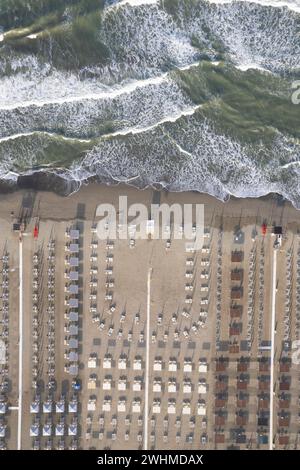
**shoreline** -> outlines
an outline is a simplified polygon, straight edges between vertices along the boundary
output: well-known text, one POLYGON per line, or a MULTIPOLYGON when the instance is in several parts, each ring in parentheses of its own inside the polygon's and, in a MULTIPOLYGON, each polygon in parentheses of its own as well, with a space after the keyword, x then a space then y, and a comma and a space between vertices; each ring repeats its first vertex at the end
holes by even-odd
POLYGON ((58 222, 76 220, 94 220, 97 206, 102 203, 112 203, 117 209, 119 201, 119 196, 124 195, 128 197, 128 206, 138 202, 150 207, 155 194, 161 203, 171 204, 204 204, 205 223, 213 227, 223 226, 227 232, 227 221, 241 227, 253 224, 259 228, 264 221, 269 226, 280 224, 285 226, 294 233, 298 233, 298 227, 300 220, 300 212, 288 201, 274 193, 258 198, 237 198, 232 196, 225 202, 219 200, 215 197, 208 194, 193 191, 173 192, 162 189, 148 188, 140 189, 124 183, 112 184, 91 182, 83 185, 76 191, 68 195, 63 195, 45 188, 43 190, 29 187, 15 187, 0 195, 0 219, 11 222, 13 218, 17 218, 24 206, 30 215, 29 219, 50 220, 58 222))
POLYGON ((253 200, 260 200, 264 198, 273 198, 290 203, 297 211, 300 211, 291 201, 278 192, 270 192, 260 196, 248 196, 242 197, 231 194, 227 195, 226 199, 219 198, 215 195, 204 191, 191 189, 189 190, 174 190, 166 188, 160 183, 155 183, 149 184, 143 187, 133 184, 129 181, 100 179, 100 177, 94 176, 82 181, 70 180, 69 181, 59 174, 48 172, 42 170, 38 170, 33 173, 26 175, 20 175, 15 181, 11 180, 0 180, 0 195, 24 190, 53 192, 53 193, 63 197, 68 197, 79 190, 83 187, 96 184, 100 186, 109 187, 117 187, 121 185, 141 191, 147 190, 147 189, 176 194, 189 193, 200 194, 207 195, 225 204, 233 199, 242 200, 246 199, 253 200))
POLYGON ((109 188, 122 186, 135 189, 139 191, 151 190, 155 190, 172 194, 184 194, 188 193, 209 196, 225 205, 232 200, 261 200, 267 198, 273 198, 279 201, 289 203, 294 207, 296 211, 300 211, 300 206, 298 209, 291 201, 281 194, 277 192, 270 192, 260 196, 248 196, 242 197, 231 194, 227 195, 226 199, 222 199, 215 195, 204 191, 191 189, 189 190, 174 190, 166 188, 160 183, 155 183, 149 184, 143 187, 138 185, 132 184, 130 180, 126 181, 109 180, 105 178, 100 179, 100 177, 94 176, 82 181, 68 180, 59 174, 48 172, 42 170, 38 170, 31 174, 18 176, 17 180, 0 180, 0 194, 7 194, 24 190, 39 192, 52 192, 57 195, 66 198, 79 191, 84 187, 92 185, 97 185, 109 188))

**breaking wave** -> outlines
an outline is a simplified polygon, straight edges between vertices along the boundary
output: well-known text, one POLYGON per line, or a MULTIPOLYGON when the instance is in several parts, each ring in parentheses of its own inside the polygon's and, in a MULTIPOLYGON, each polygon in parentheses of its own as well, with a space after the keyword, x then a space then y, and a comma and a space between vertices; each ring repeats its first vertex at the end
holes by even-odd
POLYGON ((82 182, 93 176, 107 182, 125 181, 140 187, 156 184, 173 191, 194 190, 206 192, 224 200, 230 195, 245 197, 257 197, 270 192, 279 192, 300 208, 300 151, 298 137, 291 130, 288 121, 279 128, 271 118, 264 122, 255 107, 262 107, 262 97, 251 89, 252 83, 262 84, 269 80, 270 86, 263 106, 272 106, 278 97, 284 114, 290 80, 300 76, 299 3, 295 0, 260 0, 246 1, 208 0, 133 0, 111 1, 107 0, 93 38, 95 44, 104 45, 107 55, 75 69, 65 60, 57 61, 57 55, 64 57, 64 50, 55 49, 58 34, 66 41, 71 40, 72 18, 53 29, 27 34, 21 38, 0 29, 0 179, 16 181, 18 175, 31 174, 41 169, 69 181, 82 182), (243 92, 252 103, 252 115, 242 115, 236 104, 243 92), (245 74, 244 88, 235 86, 235 74, 245 74), (218 72, 217 67, 233 70, 227 77, 218 72), (179 70, 185 71, 185 80, 180 79, 179 70), (205 70, 197 70, 199 64, 207 64, 205 70), (196 78, 192 72, 195 67, 198 74, 196 78), (207 82, 215 84, 209 88, 207 82))
MULTIPOLYGON (((297 0, 251 0, 252 3, 256 3, 263 6, 268 6, 280 8, 287 8, 298 13, 300 12, 300 8, 299 1, 297 0)), ((207 0, 211 3, 220 3, 218 4, 232 3, 235 1, 246 2, 250 1, 248 0, 207 0)))

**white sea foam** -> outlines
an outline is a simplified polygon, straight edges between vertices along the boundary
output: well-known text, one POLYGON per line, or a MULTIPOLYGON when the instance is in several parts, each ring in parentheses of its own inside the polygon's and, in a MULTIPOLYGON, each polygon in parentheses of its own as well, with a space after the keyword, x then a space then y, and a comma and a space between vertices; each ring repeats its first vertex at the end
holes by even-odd
POLYGON ((228 2, 224 4, 216 3, 205 9, 203 1, 203 9, 191 3, 191 8, 185 12, 181 10, 180 20, 182 29, 186 30, 188 34, 198 39, 200 43, 204 43, 208 40, 203 31, 203 25, 207 25, 212 36, 217 38, 226 50, 226 54, 238 66, 243 68, 251 65, 275 73, 283 73, 287 70, 291 72, 299 70, 300 45, 298 31, 298 16, 287 9, 269 8, 263 8, 260 4, 251 2, 228 2))
POLYGON ((4 74, 6 68, 13 70, 9 77, 4 75, 0 80, 0 109, 14 109, 31 106, 43 106, 47 104, 61 104, 69 102, 79 102, 84 100, 113 99, 123 93, 129 93, 137 87, 163 80, 167 74, 162 74, 162 70, 178 67, 190 68, 199 55, 199 51, 191 45, 191 37, 195 36, 205 44, 204 25, 208 24, 211 32, 223 41, 231 57, 242 70, 255 67, 262 70, 276 71, 299 68, 298 58, 300 53, 296 24, 286 13, 275 17, 271 11, 266 18, 261 18, 257 4, 245 2, 246 7, 245 12, 238 2, 226 8, 219 5, 212 9, 191 9, 186 20, 182 16, 182 26, 175 23, 171 16, 154 4, 134 9, 127 6, 116 11, 106 9, 103 15, 103 22, 99 38, 110 50, 111 62, 103 67, 91 67, 86 70, 97 78, 82 78, 75 74, 58 71, 52 65, 33 56, 15 56, 8 60, 0 62, 0 73, 4 74))
POLYGON ((42 131, 31 131, 33 132, 20 133, 0 138, 0 143, 5 142, 7 142, 11 140, 15 140, 20 138, 29 137, 37 135, 52 137, 58 137, 64 140, 69 141, 74 141, 84 143, 90 143, 92 139, 82 139, 64 136, 63 136, 59 134, 50 132, 42 131))
MULTIPOLYGON (((174 191, 194 190, 208 193, 222 200, 226 200, 230 194, 239 197, 258 197, 275 191, 292 201, 295 206, 300 208, 300 196, 299 187, 300 167, 296 164, 300 159, 300 149, 280 135, 274 141, 274 149, 264 149, 264 158, 268 157, 270 161, 262 170, 259 163, 262 152, 260 145, 245 145, 215 131, 213 122, 197 120, 193 114, 186 120, 174 123, 164 124, 150 131, 129 135, 124 140, 111 137, 104 139, 81 160, 73 163, 69 168, 50 168, 46 170, 63 178, 68 182, 76 181, 79 185, 89 177, 96 176, 107 182, 124 182, 140 187, 157 184, 174 191), (281 171, 289 172, 288 184, 284 183, 281 177, 281 171), (282 160, 288 161, 282 166, 282 160)), ((8 174, 12 165, 12 155, 9 151, 5 156, 5 161, 2 167, 4 173, 8 174)), ((23 170, 23 174, 33 174, 32 165, 35 161, 35 157, 23 170)), ((42 143, 36 141, 36 151, 39 152, 42 143)), ((29 149, 32 157, 33 147, 29 149)))
POLYGON ((300 161, 294 161, 290 162, 281 166, 281 169, 286 169, 296 166, 300 166, 300 161))
POLYGON ((131 6, 135 6, 148 5, 158 4, 160 2, 157 0, 123 0, 119 2, 118 5, 126 5, 126 4, 131 6))
MULTIPOLYGON (((0 96, 0 110, 11 110, 29 107, 31 106, 40 107, 47 105, 63 104, 80 102, 90 100, 112 100, 126 94, 131 94, 137 90, 152 85, 156 86, 168 82, 169 71, 153 77, 142 80, 135 80, 112 87, 105 86, 91 80, 83 82, 78 80, 75 75, 64 75, 58 72, 54 72, 44 78, 40 85, 33 86, 32 80, 28 81, 24 78, 21 83, 19 75, 6 78, 2 81, 3 92, 6 88, 7 92, 0 96), (21 95, 22 101, 12 100, 16 90, 15 86, 18 87, 19 95, 21 95), (37 97, 35 99, 30 99, 30 94, 37 97)), ((198 66, 199 61, 175 67, 173 69, 186 70, 198 66)))
POLYGON ((31 132, 27 132, 29 133, 23 133, 15 134, 13 135, 0 138, 0 143, 2 142, 6 142, 10 140, 14 140, 20 138, 30 136, 34 134, 31 132))
MULTIPOLYGON (((97 85, 93 82, 87 82, 83 85, 75 76, 64 76, 58 73, 54 73, 51 77, 46 77, 42 85, 43 93, 42 92, 39 99, 26 99, 25 93, 22 101, 16 102, 9 104, 10 100, 7 96, 0 97, 0 110, 9 110, 33 106, 41 107, 45 105, 54 104, 60 104, 76 102, 80 102, 84 100, 114 99, 123 94, 130 93, 139 88, 153 84, 159 84, 167 79, 167 73, 159 76, 143 80, 133 81, 123 85, 109 88, 102 85, 97 85), (91 91, 82 92, 83 87, 86 91, 89 87, 91 91), (50 88, 47 90, 47 83, 49 80, 50 88), (44 98, 43 95, 51 94, 51 96, 44 98), (101 89, 101 91, 95 91, 96 87, 101 89), (58 94, 64 94, 64 96, 57 96, 58 94), (68 85, 74 85, 70 89, 68 85), (52 96, 54 91, 56 96, 52 96), (59 82, 61 86, 57 86, 59 82)), ((9 82, 14 81, 14 77, 10 77, 9 82)))
MULTIPOLYGON (((88 138, 89 126, 97 129, 111 120, 114 132, 103 131, 104 135, 82 160, 73 161, 69 168, 62 168, 65 163, 57 154, 57 161, 47 170, 79 184, 90 176, 97 176, 106 181, 125 181, 142 187, 156 183, 174 191, 195 190, 207 192, 223 200, 230 194, 242 197, 256 197, 276 190, 300 206, 299 181, 299 148, 284 141, 281 135, 270 150, 255 144, 246 146, 228 135, 223 135, 214 130, 214 123, 204 120, 201 113, 175 86, 168 71, 178 68, 185 70, 198 64, 199 50, 192 45, 191 38, 196 38, 203 45, 211 60, 215 61, 218 54, 213 49, 214 38, 223 48, 224 62, 230 59, 242 70, 255 68, 274 73, 290 72, 298 66, 299 44, 296 15, 290 11, 295 2, 281 1, 291 9, 260 8, 269 2, 281 6, 279 1, 232 2, 227 6, 201 4, 202 8, 194 8, 195 2, 176 20, 153 1, 129 0, 117 3, 123 8, 108 8, 104 10, 99 38, 109 49, 109 64, 90 67, 76 74, 56 70, 50 61, 15 53, 13 57, 4 56, 12 51, 7 45, 1 46, 0 77, 1 94, 0 99, 1 123, 1 171, 5 178, 15 178, 14 167, 24 174, 31 174, 36 167, 47 165, 43 151, 47 151, 48 138, 63 137, 54 130, 59 129, 67 135, 78 136, 82 142, 91 142, 88 138), (44 125, 50 132, 39 131, 44 125), (267 164, 261 165, 262 154, 267 164), (209 25, 210 35, 205 32, 209 25)), ((72 140, 77 137, 65 137, 72 140)))
POLYGON ((300 5, 299 0, 207 0, 208 2, 218 4, 236 3, 240 2, 251 3, 256 3, 263 6, 268 6, 275 7, 279 8, 286 7, 298 13, 300 13, 300 5))
MULTIPOLYGON (((175 102, 170 101, 168 104, 168 99, 163 105, 160 110, 161 118, 157 120, 158 114, 156 106, 154 108, 154 114, 149 107, 148 114, 146 109, 145 111, 145 115, 139 116, 143 119, 140 120, 138 125, 127 126, 119 130, 112 133, 102 135, 102 138, 109 138, 119 136, 123 136, 131 134, 141 134, 153 130, 162 125, 168 123, 173 123, 182 117, 192 116, 201 106, 184 106, 184 101, 180 94, 175 102)), ((24 137, 36 136, 38 135, 42 136, 57 137, 66 140, 87 143, 91 143, 92 139, 85 139, 74 137, 63 136, 55 132, 41 131, 28 132, 18 133, 0 138, 0 142, 6 142, 24 137)), ((123 119, 125 122, 130 120, 130 115, 126 120, 124 115, 123 119)), ((137 121, 132 118, 133 123, 137 121)), ((81 133, 83 132, 81 128, 81 133)))
POLYGON ((197 110, 201 108, 201 105, 189 107, 174 114, 167 116, 151 125, 146 127, 139 126, 126 128, 122 130, 106 135, 105 137, 110 137, 123 136, 131 134, 139 134, 151 131, 160 126, 167 123, 173 123, 182 117, 189 116, 193 115, 197 110))
POLYGON ((264 68, 257 64, 253 63, 243 63, 245 64, 236 65, 236 69, 237 68, 242 71, 247 71, 251 69, 254 69, 269 73, 271 72, 265 68, 264 68))

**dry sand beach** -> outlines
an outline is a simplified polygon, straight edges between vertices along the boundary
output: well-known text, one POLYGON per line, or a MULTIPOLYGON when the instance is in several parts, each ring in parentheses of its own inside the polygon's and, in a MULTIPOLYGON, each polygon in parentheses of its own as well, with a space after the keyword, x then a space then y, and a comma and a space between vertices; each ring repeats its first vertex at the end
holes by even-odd
POLYGON ((19 191, 1 196, 0 213, 1 224, 2 278, 1 315, 6 347, 6 358, 1 381, 9 380, 2 397, 6 405, 1 443, 8 448, 65 448, 224 449, 232 446, 240 448, 269 448, 271 440, 276 448, 296 448, 299 425, 298 378, 297 366, 291 364, 292 341, 299 338, 300 324, 298 316, 299 211, 275 196, 258 199, 232 199, 224 204, 209 196, 196 193, 158 193, 150 189, 141 191, 122 185, 111 187, 89 184, 67 198, 49 192, 19 191), (170 239, 170 245, 164 240, 135 240, 134 247, 130 247, 130 240, 98 240, 95 233, 96 209, 99 203, 112 203, 118 210, 119 195, 128 195, 128 205, 139 202, 149 207, 152 202, 204 204, 205 224, 204 247, 197 253, 187 252, 184 241, 170 239), (276 331, 274 368, 270 362, 271 353, 274 271, 274 247, 273 224, 283 227, 283 242, 276 255, 276 331), (12 230, 21 213, 26 224, 23 234, 12 230), (272 409, 270 413, 270 391, 274 386, 275 394, 272 409), (72 281, 70 272, 78 272, 77 281, 72 281), (78 265, 72 266, 71 258, 78 258, 78 265), (261 227, 264 222, 267 228, 265 236, 261 227), (38 225, 39 233, 34 238, 34 230, 38 225))

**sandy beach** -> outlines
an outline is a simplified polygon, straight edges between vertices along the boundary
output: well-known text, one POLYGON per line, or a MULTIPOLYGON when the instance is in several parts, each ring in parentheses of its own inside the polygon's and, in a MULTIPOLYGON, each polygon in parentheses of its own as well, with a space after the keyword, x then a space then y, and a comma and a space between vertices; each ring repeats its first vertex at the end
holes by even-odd
POLYGON ((122 185, 116 187, 91 184, 68 197, 62 197, 50 192, 19 191, 1 196, 0 206, 2 263, 9 263, 2 268, 2 314, 4 326, 4 294, 9 296, 9 321, 6 329, 7 369, 3 376, 10 378, 4 396, 7 401, 5 445, 9 448, 103 448, 194 449, 240 447, 269 448, 268 435, 272 434, 276 448, 294 448, 297 434, 297 366, 283 366, 291 360, 291 342, 299 337, 298 300, 299 212, 275 196, 258 199, 233 199, 225 204, 203 194, 158 192, 151 189, 141 191, 122 185), (188 252, 184 240, 162 239, 130 240, 98 240, 95 230, 97 205, 110 202, 118 209, 119 196, 128 196, 128 204, 143 203, 148 209, 153 202, 172 204, 204 204, 205 240, 200 252, 188 252), (283 226, 283 240, 276 256, 276 333, 273 384, 276 391, 270 431, 270 352, 274 266, 274 246, 273 225, 283 226), (22 233, 12 230, 13 224, 21 220, 25 225, 22 233), (76 303, 74 320, 70 320, 72 298, 76 303), (22 269, 22 297, 17 294, 22 269), (71 282, 70 271, 77 271, 77 281, 71 282), (20 348, 22 352, 21 365, 14 351, 20 348), (74 379, 80 382, 80 391, 74 389, 74 379), (72 257, 77 259, 78 266, 72 269, 72 257), (282 397, 281 390, 289 390, 288 397, 282 397), (75 401, 78 412, 69 411, 75 401), (262 233, 262 223, 266 223, 266 234, 262 233), (72 229, 78 234, 72 242, 72 229), (58 411, 62 401, 65 412, 58 411), (293 300, 287 305, 287 294, 293 300), (36 402, 38 411, 32 411, 36 402))

